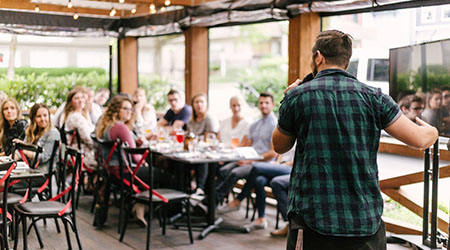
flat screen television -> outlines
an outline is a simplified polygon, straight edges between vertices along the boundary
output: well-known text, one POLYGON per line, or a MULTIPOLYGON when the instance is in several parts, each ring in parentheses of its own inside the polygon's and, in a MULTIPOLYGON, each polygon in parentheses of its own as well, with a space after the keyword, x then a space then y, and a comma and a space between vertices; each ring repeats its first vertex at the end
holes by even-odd
POLYGON ((389 93, 392 97, 399 105, 403 112, 411 117, 415 114, 439 129, 441 136, 450 137, 450 39, 446 39, 409 46, 390 49, 389 58, 389 93))

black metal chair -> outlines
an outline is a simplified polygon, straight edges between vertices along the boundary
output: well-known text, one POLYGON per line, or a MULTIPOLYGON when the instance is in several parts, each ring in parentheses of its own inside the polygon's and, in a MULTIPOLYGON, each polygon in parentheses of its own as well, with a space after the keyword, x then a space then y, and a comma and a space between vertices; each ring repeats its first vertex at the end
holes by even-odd
MULTIPOLYGON (((79 134, 78 129, 69 130, 65 130, 65 126, 64 125, 60 131, 62 139, 63 138, 62 142, 71 147, 76 147, 81 152, 82 152, 81 141, 80 135, 79 134)), ((85 194, 86 192, 86 188, 84 184, 84 181, 86 177, 87 172, 88 173, 92 175, 96 175, 97 173, 96 171, 90 168, 85 165, 82 166, 82 167, 80 179, 81 179, 80 186, 80 188, 76 195, 76 199, 75 201, 77 209, 81 192, 82 190, 85 194)))
POLYGON ((94 220, 94 226, 101 226, 105 223, 107 215, 107 207, 109 202, 109 198, 111 191, 113 191, 114 199, 117 200, 116 192, 120 194, 120 200, 118 232, 119 234, 121 232, 122 218, 122 214, 124 211, 125 201, 123 198, 125 197, 123 187, 124 183, 120 181, 121 179, 118 173, 121 165, 123 161, 120 153, 121 143, 119 140, 115 141, 108 141, 97 138, 95 138, 95 142, 97 142, 100 146, 99 158, 98 163, 100 164, 102 172, 99 176, 94 197, 97 203, 100 199, 104 198, 103 204, 103 208, 99 206, 95 209, 105 209, 104 214, 101 215, 101 219, 99 213, 96 214, 94 220), (104 185, 104 194, 99 194, 100 185, 104 185), (113 156, 117 161, 116 165, 111 165, 110 163, 113 156), (104 196, 101 198, 100 196, 104 196))
MULTIPOLYGON (((82 249, 81 243, 77 229, 75 204, 76 198, 75 194, 79 186, 81 167, 83 163, 83 156, 79 151, 73 148, 67 147, 63 144, 61 150, 64 154, 64 164, 61 165, 62 169, 61 168, 60 184, 64 189, 62 192, 46 201, 30 202, 26 202, 22 204, 16 204, 14 207, 18 216, 16 216, 15 226, 15 230, 17 233, 19 224, 22 221, 23 237, 23 249, 28 249, 27 242, 27 236, 28 232, 27 223, 27 218, 31 218, 32 220, 31 228, 38 220, 46 218, 60 218, 64 224, 68 247, 70 249, 72 249, 68 227, 68 223, 75 234, 79 249, 82 249), (64 177, 68 171, 71 171, 71 185, 67 187, 66 186, 64 177)), ((18 238, 18 233, 15 236, 15 246, 17 246, 18 238)))
POLYGON ((8 188, 10 181, 10 173, 14 170, 16 166, 16 162, 12 160, 4 162, 0 162, 0 171, 6 171, 6 173, 2 174, 0 180, 0 184, 3 184, 7 188, 2 188, 1 195, 1 201, 2 199, 0 214, 1 214, 0 221, 1 226, 0 243, 1 249, 10 249, 8 237, 8 227, 12 219, 11 215, 8 212, 8 188))
POLYGON ((136 203, 141 203, 147 205, 149 208, 149 212, 147 218, 147 234, 146 249, 150 249, 151 224, 153 213, 153 204, 159 205, 162 212, 162 234, 165 235, 165 231, 167 218, 167 205, 180 202, 183 205, 186 212, 188 229, 190 242, 192 245, 193 241, 190 212, 190 206, 189 197, 186 193, 172 189, 153 189, 152 164, 150 148, 136 148, 122 147, 126 160, 124 161, 127 172, 126 174, 123 166, 120 170, 120 175, 123 183, 129 181, 129 185, 123 185, 127 190, 124 195, 130 195, 126 198, 131 202, 127 202, 128 206, 125 208, 129 211, 126 214, 119 241, 123 241, 124 236, 126 231, 129 214, 131 213, 132 204, 136 203), (138 169, 145 163, 147 166, 150 183, 146 183, 137 176, 138 169), (131 168, 132 159, 131 155, 141 155, 141 160, 136 165, 134 169, 131 168), (146 189, 143 192, 139 191, 137 187, 139 185, 146 189))

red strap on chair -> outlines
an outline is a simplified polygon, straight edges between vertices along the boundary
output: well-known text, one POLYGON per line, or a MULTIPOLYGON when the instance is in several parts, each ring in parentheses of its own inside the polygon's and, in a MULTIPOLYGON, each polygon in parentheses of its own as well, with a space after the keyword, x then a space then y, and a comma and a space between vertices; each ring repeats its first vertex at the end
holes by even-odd
POLYGON ((47 178, 47 179, 41 186, 37 191, 38 194, 39 192, 39 194, 43 192, 47 187, 49 183, 49 178, 47 178))
MULTIPOLYGON (((142 156, 142 157, 138 163, 134 171, 132 171, 130 167, 126 161, 125 160, 125 165, 130 173, 133 175, 131 177, 133 181, 134 179, 142 185, 144 189, 149 190, 150 190, 150 187, 136 175, 138 170, 143 163, 147 156, 150 152, 149 150, 146 150, 142 156)), ((168 199, 163 196, 156 191, 154 190, 152 190, 152 194, 156 196, 161 199, 164 203, 168 203, 168 199)), ((135 192, 139 194, 141 192, 134 183, 132 187, 135 192)), ((126 184, 125 181, 129 183, 128 180, 124 179, 124 183, 126 184)), ((131 184, 127 184, 128 187, 131 184)))
POLYGON ((30 189, 31 188, 28 188, 25 194, 21 200, 18 202, 21 204, 25 203, 28 198, 29 193, 30 189))
POLYGON ((18 183, 19 182, 21 181, 19 180, 14 180, 9 183, 9 187, 10 187, 18 183))
POLYGON ((69 146, 73 146, 72 145, 74 141, 75 136, 76 138, 76 130, 74 130, 72 134, 71 140, 70 141, 69 146))
POLYGON ((142 156, 142 157, 138 163, 135 169, 132 173, 134 177, 136 175, 140 167, 144 162, 146 158, 150 151, 148 150, 146 150, 142 156))
MULTIPOLYGON (((12 221, 12 217, 10 213, 8 211, 7 214, 7 218, 11 221, 12 221)), ((1 207, 0 210, 0 214, 3 214, 3 211, 1 207)))
POLYGON ((20 149, 18 150, 21 157, 24 162, 29 166, 35 169, 36 169, 40 162, 40 159, 38 159, 38 160, 35 165, 36 166, 30 166, 26 157, 23 152, 24 151, 20 149))
POLYGON ((17 164, 16 162, 12 163, 11 165, 4 176, 0 179, 0 184, 2 184, 8 177, 15 168, 17 164))
MULTIPOLYGON (((75 183, 75 187, 74 191, 77 190, 77 186, 78 188, 80 174, 79 173, 80 171, 81 173, 81 167, 83 166, 84 162, 84 157, 85 156, 81 155, 80 170, 79 172, 77 170, 76 174, 75 183)), ((61 209, 58 213, 58 216, 62 216, 67 210, 71 205, 72 203, 72 199, 70 199, 64 207, 65 208, 61 209)), ((72 187, 71 185, 70 188, 72 187)))
POLYGON ((62 216, 71 205, 72 201, 72 199, 70 199, 64 207, 63 209, 58 212, 58 216, 62 216))
POLYGON ((29 166, 29 164, 26 157, 23 152, 24 151, 20 149, 18 150, 21 157, 24 162, 29 166))
POLYGON ((70 186, 64 190, 57 195, 49 199, 49 201, 55 201, 59 199, 72 189, 72 186, 70 186))
POLYGON ((109 163, 118 145, 118 144, 116 141, 113 145, 113 146, 108 154, 107 158, 105 162, 106 167, 110 166, 109 165, 109 163))

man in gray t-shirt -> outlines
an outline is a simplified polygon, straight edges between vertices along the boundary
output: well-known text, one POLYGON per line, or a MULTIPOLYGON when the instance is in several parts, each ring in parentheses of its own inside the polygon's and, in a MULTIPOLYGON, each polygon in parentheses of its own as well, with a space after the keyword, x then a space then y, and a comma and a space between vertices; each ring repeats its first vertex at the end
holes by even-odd
MULTIPOLYGON (((244 135, 243 142, 244 146, 252 146, 264 159, 264 161, 269 161, 274 159, 278 155, 274 152, 271 140, 271 135, 277 123, 277 119, 273 113, 274 101, 272 94, 262 92, 258 100, 258 107, 263 117, 250 125, 248 137, 244 135)), ((232 188, 239 179, 244 178, 249 174, 252 168, 251 161, 240 161, 236 162, 230 163, 222 167, 219 171, 219 181, 216 190, 216 201, 220 201, 230 192, 232 188)))

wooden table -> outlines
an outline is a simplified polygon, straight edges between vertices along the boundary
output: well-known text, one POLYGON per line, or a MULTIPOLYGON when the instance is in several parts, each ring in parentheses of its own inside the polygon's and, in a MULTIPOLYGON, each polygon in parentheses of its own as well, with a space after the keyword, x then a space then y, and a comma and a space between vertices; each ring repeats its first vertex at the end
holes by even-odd
POLYGON ((216 183, 215 178, 216 174, 217 166, 219 162, 233 162, 243 160, 260 160, 264 159, 260 156, 259 157, 247 158, 241 157, 237 155, 233 157, 218 157, 210 158, 203 156, 193 158, 189 157, 182 157, 183 154, 189 154, 188 152, 166 153, 159 152, 156 150, 152 152, 160 154, 169 159, 175 161, 186 164, 208 164, 208 183, 207 187, 205 191, 208 196, 207 203, 208 210, 206 218, 206 226, 199 236, 199 240, 205 238, 208 234, 214 230, 219 228, 219 225, 223 222, 223 218, 215 218, 216 200, 216 183))

